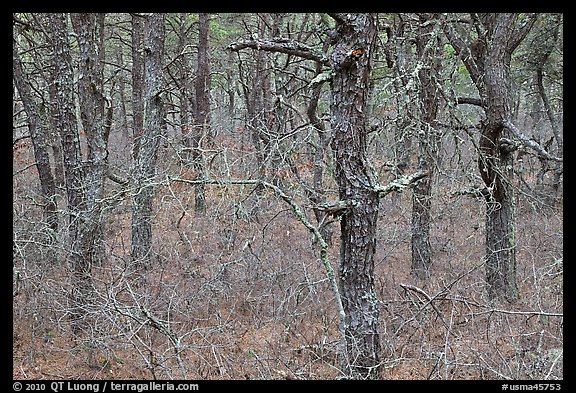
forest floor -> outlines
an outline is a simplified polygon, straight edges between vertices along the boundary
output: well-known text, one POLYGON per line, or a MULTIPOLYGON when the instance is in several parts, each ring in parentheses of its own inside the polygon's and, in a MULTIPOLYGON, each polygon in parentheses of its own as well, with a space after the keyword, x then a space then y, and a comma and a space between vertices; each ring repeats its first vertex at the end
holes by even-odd
MULTIPOLYGON (((208 201, 224 201, 210 206, 205 217, 193 213, 193 200, 164 187, 159 193, 155 220, 154 268, 135 281, 127 277, 125 268, 130 242, 129 204, 124 202, 110 211, 106 225, 106 262, 93 269, 95 285, 90 330, 79 336, 72 334, 68 320, 69 271, 46 256, 43 263, 16 266, 23 274, 18 280, 13 313, 13 378, 20 379, 334 379, 339 376, 337 351, 338 321, 334 298, 309 232, 296 220, 287 206, 270 193, 241 202, 228 194, 230 189, 213 187, 208 192, 208 201), (249 220, 243 218, 242 211, 249 208, 258 218, 249 220)), ((381 201, 375 261, 375 283, 380 303, 382 379, 563 379, 563 318, 554 314, 563 314, 562 208, 543 209, 523 199, 519 205, 517 231, 519 300, 513 304, 488 302, 484 289, 483 242, 483 205, 472 197, 438 198, 435 203, 431 236, 434 262, 430 280, 422 281, 410 275, 410 193, 390 197, 381 201)), ((335 234, 329 253, 331 263, 337 270, 340 242, 335 234)))

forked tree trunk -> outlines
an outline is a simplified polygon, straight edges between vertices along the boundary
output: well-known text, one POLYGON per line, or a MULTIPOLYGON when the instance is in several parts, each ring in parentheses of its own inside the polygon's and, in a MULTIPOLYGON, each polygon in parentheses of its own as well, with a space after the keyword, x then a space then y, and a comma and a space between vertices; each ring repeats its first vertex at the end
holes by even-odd
POLYGON ((486 278, 488 297, 492 300, 503 298, 512 303, 518 298, 518 288, 516 274, 516 227, 515 194, 512 182, 515 144, 506 138, 506 129, 504 125, 510 123, 512 103, 510 91, 510 66, 512 53, 524 38, 536 20, 536 15, 527 14, 522 24, 518 22, 520 14, 499 13, 471 14, 472 25, 469 27, 482 34, 473 42, 467 42, 448 25, 445 31, 451 43, 459 54, 479 92, 485 113, 480 132, 478 165, 481 176, 485 184, 486 212, 485 228, 486 238, 486 278))
MULTIPOLYGON (((333 35, 334 50, 328 58, 325 53, 289 39, 277 38, 269 40, 250 40, 232 43, 228 48, 234 51, 249 48, 267 51, 288 53, 331 66, 332 74, 331 122, 334 136, 331 143, 335 165, 335 174, 339 191, 340 203, 347 207, 342 211, 339 279, 339 293, 342 300, 343 309, 340 332, 345 342, 341 355, 341 369, 345 377, 362 379, 378 377, 380 362, 379 307, 374 284, 374 256, 376 244, 376 227, 378 216, 379 194, 366 157, 367 130, 365 126, 372 54, 376 38, 376 14, 329 14, 336 22, 336 31, 333 35)), ((249 104, 255 101, 246 100, 249 104)))

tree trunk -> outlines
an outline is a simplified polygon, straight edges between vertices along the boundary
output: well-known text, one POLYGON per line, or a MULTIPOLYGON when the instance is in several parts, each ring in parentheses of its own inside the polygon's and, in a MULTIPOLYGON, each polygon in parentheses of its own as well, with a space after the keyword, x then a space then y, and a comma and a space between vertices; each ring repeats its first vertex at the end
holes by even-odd
POLYGON ((57 231, 58 225, 57 206, 55 198, 56 192, 54 178, 52 174, 47 146, 46 135, 48 131, 48 125, 45 118, 44 119, 32 95, 32 91, 23 67, 16 45, 16 41, 14 38, 13 43, 13 79, 23 104, 24 109, 28 117, 28 126, 32 143, 39 178, 43 201, 43 207, 44 221, 48 227, 57 231))
MULTIPOLYGON (((230 44, 228 48, 235 51, 247 48, 258 49, 257 55, 264 51, 288 53, 331 66, 332 97, 331 102, 331 122, 334 136, 331 142, 340 199, 339 205, 346 206, 341 211, 341 233, 339 285, 343 308, 340 332, 345 341, 341 353, 341 370, 347 378, 378 378, 380 362, 379 307, 374 284, 374 259, 380 188, 376 187, 366 156, 367 130, 365 126, 372 53, 374 49, 377 31, 375 14, 329 14, 336 22, 336 32, 332 34, 334 49, 330 56, 299 43, 286 39, 259 40, 255 39, 230 44)), ((255 115, 261 101, 248 99, 252 97, 245 87, 248 115, 255 115)), ((253 86, 254 98, 261 99, 258 94, 262 87, 253 86)))
POLYGON ((481 122, 478 165, 481 176, 486 186, 486 219, 485 223, 486 241, 486 281, 489 300, 503 298, 512 303, 518 298, 518 288, 516 280, 515 195, 512 183, 515 144, 506 138, 504 125, 511 122, 510 68, 511 56, 515 49, 526 36, 536 20, 536 14, 526 14, 522 25, 516 23, 521 15, 507 13, 471 14, 472 25, 471 29, 480 33, 474 42, 466 42, 463 36, 458 35, 449 25, 445 25, 445 32, 452 45, 459 54, 480 94, 480 100, 485 112, 485 119, 481 122))
POLYGON ((485 226, 486 236, 486 278, 489 298, 493 299, 502 297, 511 302, 518 298, 518 288, 516 280, 515 197, 512 183, 513 175, 513 155, 509 145, 503 137, 504 131, 503 122, 510 118, 511 107, 509 70, 512 53, 507 50, 507 35, 512 26, 514 19, 511 15, 497 14, 492 26, 492 36, 487 45, 483 59, 484 69, 483 87, 479 89, 485 104, 486 119, 481 129, 479 167, 481 175, 487 188, 492 190, 486 198, 487 205, 485 226))
POLYGON ((143 23, 144 25, 143 16, 132 14, 131 22, 132 26, 132 105, 133 127, 133 159, 135 162, 139 154, 140 140, 143 133, 144 121, 144 109, 143 86, 144 71, 143 48, 143 23))
MULTIPOLYGON (((126 101, 127 103, 127 98, 125 90, 125 80, 123 76, 118 77, 118 86, 120 113, 120 124, 123 136, 125 141, 129 141, 130 139, 129 126, 126 101)), ((119 64, 124 64, 124 57, 122 48, 118 47, 116 50, 116 59, 119 64)))
POLYGON ((65 14, 50 14, 52 34, 52 42, 54 54, 54 73, 56 89, 56 123, 61 137, 69 212, 70 256, 72 271, 71 315, 74 331, 79 332, 86 324, 85 318, 87 314, 87 307, 91 302, 93 291, 91 272, 91 262, 92 248, 88 229, 90 224, 87 220, 86 208, 85 182, 75 110, 74 97, 74 78, 68 36, 68 28, 65 14))
MULTIPOLYGON (((54 178, 56 187, 61 190, 65 190, 65 179, 63 163, 64 162, 57 122, 58 115, 56 111, 56 86, 52 83, 50 83, 48 89, 50 108, 49 107, 50 140, 50 144, 52 148, 54 163, 54 178)), ((55 81, 55 77, 53 74, 51 70, 50 79, 55 81)))
POLYGON ((92 264, 98 264, 102 262, 104 255, 102 216, 102 202, 104 187, 104 181, 107 170, 108 138, 110 126, 108 117, 105 110, 106 99, 103 93, 103 64, 101 60, 103 56, 104 46, 100 45, 103 32, 105 14, 84 13, 82 14, 71 14, 71 21, 77 37, 80 52, 79 71, 82 76, 78 82, 79 99, 81 120, 86 135, 88 152, 85 173, 87 205, 86 230, 86 241, 90 243, 92 264))
POLYGON ((437 87, 437 78, 440 72, 441 62, 439 51, 438 31, 430 21, 430 15, 420 15, 420 22, 416 37, 416 53, 423 65, 418 72, 419 82, 419 112, 421 128, 418 135, 419 145, 419 170, 428 172, 428 175, 413 186, 412 211, 412 253, 411 274, 426 280, 429 276, 432 263, 432 253, 430 239, 431 206, 432 183, 434 172, 434 165, 438 155, 439 134, 435 128, 435 124, 439 105, 439 95, 437 87))
MULTIPOLYGON (((204 177, 204 167, 202 150, 203 141, 208 140, 212 140, 210 125, 210 90, 211 80, 210 67, 208 55, 209 51, 209 15, 202 12, 199 16, 199 31, 198 52, 197 77, 195 82, 196 102, 196 115, 194 133, 193 160, 197 174, 196 180, 202 180, 204 177)), ((205 194, 204 184, 201 183, 196 185, 195 192, 195 213, 204 214, 206 209, 205 194)))
POLYGON ((370 60, 376 37, 376 16, 371 14, 338 14, 334 16, 338 36, 330 60, 332 67, 332 90, 331 111, 334 134, 332 145, 340 200, 356 202, 341 218, 341 236, 339 282, 346 317, 343 328, 346 341, 347 352, 342 366, 346 374, 353 378, 377 378, 380 359, 379 318, 379 308, 374 285, 374 255, 376 244, 376 230, 379 200, 366 158, 366 142, 365 113, 371 65, 370 60))
POLYGON ((145 113, 143 134, 140 140, 138 154, 135 164, 135 183, 136 191, 132 203, 132 260, 136 268, 148 268, 151 264, 152 227, 152 205, 154 194, 154 180, 159 143, 162 130, 163 112, 163 99, 161 94, 163 86, 163 76, 162 59, 164 47, 165 28, 164 24, 165 14, 152 14, 146 17, 144 46, 145 50, 144 63, 144 87, 145 113))

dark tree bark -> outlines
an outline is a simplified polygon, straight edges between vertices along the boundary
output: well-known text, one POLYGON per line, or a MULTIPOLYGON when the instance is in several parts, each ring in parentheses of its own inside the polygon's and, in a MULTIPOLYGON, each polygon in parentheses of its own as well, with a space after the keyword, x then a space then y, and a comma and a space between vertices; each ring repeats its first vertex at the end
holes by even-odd
MULTIPOLYGON (((376 243, 376 227, 380 192, 371 174, 366 155, 366 143, 367 131, 365 127, 371 58, 376 38, 376 16, 372 14, 329 14, 336 22, 336 31, 332 37, 334 48, 328 60, 332 70, 331 82, 332 88, 331 119, 334 136, 332 143, 337 184, 339 188, 341 223, 341 235, 339 289, 345 315, 341 322, 341 333, 345 340, 344 350, 341 354, 342 370, 349 378, 378 378, 380 362, 379 309, 374 284, 374 255, 376 243)), ((326 63, 326 55, 306 46, 289 40, 276 39, 272 40, 250 40, 231 44, 228 48, 234 51, 249 48, 267 51, 287 53, 322 63, 326 63)), ((261 90, 262 86, 253 86, 256 92, 261 90)), ((246 100, 250 105, 256 101, 246 100)))
POLYGON ((50 14, 52 36, 54 71, 56 90, 55 111, 57 115, 55 121, 61 137, 69 213, 70 257, 72 269, 72 291, 71 296, 72 310, 71 314, 74 330, 79 333, 85 325, 86 308, 90 303, 93 291, 91 272, 92 243, 89 230, 90 224, 87 220, 85 182, 74 103, 74 77, 68 37, 68 28, 65 14, 50 14))
MULTIPOLYGON (((65 179, 63 163, 63 156, 60 138, 57 125, 57 117, 58 115, 56 111, 56 87, 54 83, 50 83, 48 87, 49 102, 50 104, 49 112, 50 122, 49 120, 50 128, 49 139, 52 150, 54 162, 54 176, 55 184, 58 189, 65 190, 65 179)), ((50 74, 50 80, 56 80, 52 70, 50 74)))
POLYGON ((43 208, 44 220, 47 226, 53 230, 57 230, 58 226, 57 206, 55 198, 56 191, 54 179, 51 169, 50 160, 47 147, 47 138, 48 128, 47 119, 43 118, 40 110, 32 94, 32 90, 29 85, 28 78, 24 70, 16 44, 16 40, 14 37, 13 44, 13 79, 19 95, 22 101, 24 109, 28 117, 28 127, 31 139, 39 178, 43 201, 43 208))
POLYGON ((484 83, 483 100, 486 104, 486 121, 481 130, 480 148, 481 152, 479 163, 480 172, 486 186, 492 188, 492 194, 487 197, 486 244, 487 249, 486 272, 489 298, 493 299, 502 296, 509 301, 517 300, 518 292, 516 277, 516 251, 515 230, 516 220, 514 188, 511 183, 513 176, 513 155, 502 142, 504 131, 503 122, 511 117, 510 110, 509 71, 511 55, 506 46, 508 30, 513 26, 514 19, 513 15, 499 15, 487 26, 492 32, 492 36, 487 45, 484 61, 484 83))
POLYGON ((514 159, 513 155, 514 145, 506 136, 506 129, 513 131, 507 125, 511 120, 510 69, 511 56, 514 50, 525 37, 535 20, 535 15, 529 14, 523 25, 517 26, 518 14, 490 14, 470 15, 475 28, 482 34, 473 42, 467 42, 450 27, 445 29, 448 38, 467 68, 479 92, 486 117, 481 126, 479 146, 480 149, 478 163, 481 176, 486 186, 486 220, 485 224, 486 238, 486 280, 489 299, 504 298, 511 303, 518 298, 518 288, 516 276, 516 217, 515 194, 512 183, 514 159))
POLYGON ((184 164, 187 165, 191 162, 192 152, 192 146, 191 136, 192 127, 193 109, 190 104, 193 102, 190 85, 192 78, 186 47, 189 41, 189 26, 187 22, 188 13, 181 13, 179 20, 178 40, 177 49, 179 78, 177 83, 179 94, 180 116, 181 143, 183 148, 182 157, 184 164))
POLYGON ((103 93, 103 60, 104 56, 103 35, 105 14, 86 13, 80 14, 72 13, 70 18, 77 37, 80 53, 78 90, 79 94, 80 114, 87 141, 87 159, 84 176, 85 176, 87 205, 86 230, 87 242, 91 243, 91 264, 100 263, 104 256, 102 217, 104 182, 107 171, 108 140, 111 123, 111 107, 108 103, 108 113, 106 109, 106 99, 103 93))
MULTIPOLYGON (((193 160, 195 168, 197 172, 197 180, 204 179, 204 169, 202 149, 203 141, 212 141, 210 123, 210 91, 211 79, 209 59, 208 55, 209 51, 209 15, 202 12, 199 16, 199 38, 198 45, 197 76, 195 82, 196 104, 196 108, 195 112, 196 116, 193 139, 193 160)), ((200 214, 204 214, 206 209, 205 193, 204 184, 200 182, 195 189, 195 211, 200 214)))
MULTIPOLYGON (((126 106, 127 99, 125 85, 125 80, 123 75, 118 78, 118 87, 119 101, 120 113, 119 111, 121 130, 125 140, 129 142, 130 138, 127 105, 126 106)), ((123 50, 120 46, 116 50, 116 59, 119 64, 124 64, 124 59, 123 50)))
POLYGON ((146 17, 145 25, 144 52, 144 92, 145 108, 144 127, 134 171, 135 193, 132 203, 132 260, 136 268, 149 268, 151 263, 152 229, 152 205, 154 194, 154 180, 159 143, 162 130, 163 112, 164 111, 162 94, 163 82, 163 73, 162 60, 164 48, 165 29, 164 22, 165 14, 151 14, 146 17))
POLYGON ((377 378, 380 359, 379 308, 374 285, 374 258, 379 199, 366 157, 366 138, 365 115, 371 66, 370 61, 376 38, 376 16, 372 14, 330 14, 336 21, 337 38, 329 60, 333 69, 331 110, 333 134, 332 146, 340 200, 355 201, 354 205, 341 218, 340 276, 339 284, 346 316, 344 329, 347 346, 347 357, 343 365, 347 374, 354 378, 377 378))
POLYGON ((420 122, 420 129, 418 134, 419 148, 419 159, 418 170, 427 172, 429 175, 413 186, 412 209, 412 254, 411 273, 423 280, 429 278, 432 262, 432 253, 430 241, 432 183, 434 172, 434 165, 438 155, 439 133, 435 128, 435 124, 439 106, 440 93, 437 86, 441 65, 440 42, 438 38, 437 25, 430 23, 431 15, 419 14, 420 23, 416 35, 416 53, 421 63, 421 67, 418 73, 419 82, 418 89, 418 101, 420 122))
POLYGON ((144 63, 143 48, 144 32, 143 27, 144 21, 142 16, 138 14, 132 14, 131 22, 132 26, 132 105, 133 127, 133 159, 136 160, 139 154, 140 140, 143 133, 144 121, 144 100, 143 95, 144 63))

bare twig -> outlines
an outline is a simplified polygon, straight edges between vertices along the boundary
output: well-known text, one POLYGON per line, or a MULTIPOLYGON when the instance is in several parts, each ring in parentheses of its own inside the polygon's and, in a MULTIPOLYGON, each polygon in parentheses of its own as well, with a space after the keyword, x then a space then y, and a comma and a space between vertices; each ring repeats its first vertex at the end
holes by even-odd
POLYGON ((328 56, 324 53, 316 50, 304 44, 290 39, 282 38, 260 39, 256 39, 248 40, 231 43, 228 47, 228 49, 237 52, 243 49, 248 48, 272 52, 278 52, 296 56, 306 59, 319 62, 325 65, 329 65, 329 61, 328 56))
POLYGON ((373 189, 378 193, 379 197, 383 197, 390 193, 394 191, 399 191, 411 185, 417 181, 429 175, 427 171, 420 170, 410 175, 402 176, 392 181, 385 186, 378 185, 373 189))
POLYGON ((559 162, 563 162, 563 158, 560 158, 550 155, 541 145, 525 136, 510 120, 506 120, 501 125, 505 127, 510 131, 526 146, 534 150, 541 156, 547 159, 559 162))

